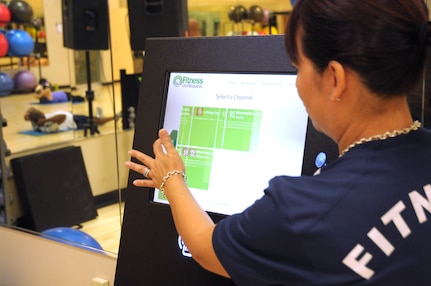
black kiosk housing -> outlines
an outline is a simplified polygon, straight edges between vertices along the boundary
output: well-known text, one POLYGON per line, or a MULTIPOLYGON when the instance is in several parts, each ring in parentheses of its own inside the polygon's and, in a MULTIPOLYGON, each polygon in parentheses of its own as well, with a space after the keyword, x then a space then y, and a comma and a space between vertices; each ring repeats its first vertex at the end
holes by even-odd
MULTIPOLYGON (((149 38, 146 43, 145 62, 139 96, 133 147, 148 154, 153 154, 152 145, 162 124, 161 120, 164 113, 164 104, 167 85, 167 74, 172 71, 193 72, 233 72, 256 73, 296 73, 287 56, 284 47, 284 37, 279 35, 271 36, 179 38, 149 38)), ((132 181, 142 175, 130 171, 125 202, 125 209, 115 282, 117 286, 142 284, 149 285, 233 285, 232 281, 206 271, 191 258, 184 257, 178 247, 178 237, 168 205, 152 202, 152 189, 134 187, 132 181)), ((315 130, 309 121, 304 155, 303 174, 310 175, 317 169, 314 163, 316 152, 324 149, 328 155, 328 161, 333 160, 338 156, 338 151, 332 140, 315 130)), ((226 216, 210 212, 211 217, 217 222, 226 216)))

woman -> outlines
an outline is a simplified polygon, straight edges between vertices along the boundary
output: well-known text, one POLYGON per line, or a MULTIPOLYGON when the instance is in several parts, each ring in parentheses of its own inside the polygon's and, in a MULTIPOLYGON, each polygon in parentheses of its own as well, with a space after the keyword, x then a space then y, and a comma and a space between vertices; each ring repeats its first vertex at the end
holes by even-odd
MULTIPOLYGON (((75 129, 84 129, 85 125, 89 123, 89 117, 84 115, 75 115, 68 111, 57 111, 47 114, 33 107, 31 107, 25 112, 24 117, 25 121, 30 121, 34 130, 47 133, 52 133, 60 131, 65 131, 75 129)), ((110 121, 119 119, 120 114, 116 114, 118 115, 107 117, 93 117, 94 124, 98 125, 102 125, 110 121)))
POLYGON ((80 96, 73 95, 69 92, 68 92, 61 90, 56 91, 52 91, 51 88, 47 87, 44 88, 41 84, 38 84, 35 89, 35 92, 34 97, 40 101, 40 103, 44 104, 55 103, 70 102, 74 103, 83 102, 85 101, 84 97, 80 96))
POLYGON ((35 89, 34 97, 39 100, 41 104, 57 103, 68 102, 76 103, 85 101, 84 97, 72 95, 70 92, 66 92, 61 90, 53 91, 53 87, 51 83, 45 78, 41 78, 38 84, 35 89))
MULTIPOLYGON (((143 163, 126 162, 127 167, 144 175, 144 179, 136 179, 133 185, 159 188, 168 198, 177 230, 183 239, 194 259, 208 270, 230 278, 238 285, 428 285, 431 260, 431 176, 429 165, 431 158, 431 132, 413 121, 407 102, 407 95, 419 82, 425 61, 425 49, 429 38, 428 12, 423 0, 319 0, 299 0, 291 15, 286 36, 286 49, 291 60, 298 70, 297 84, 298 92, 316 128, 331 137, 339 146, 339 159, 321 169, 319 173, 311 177, 277 176, 270 181, 264 196, 242 213, 230 216, 215 224, 194 200, 184 180, 185 168, 166 131, 162 129, 154 145, 154 158, 133 149, 128 154, 143 163)), ((266 166, 255 166, 257 170, 266 166)))

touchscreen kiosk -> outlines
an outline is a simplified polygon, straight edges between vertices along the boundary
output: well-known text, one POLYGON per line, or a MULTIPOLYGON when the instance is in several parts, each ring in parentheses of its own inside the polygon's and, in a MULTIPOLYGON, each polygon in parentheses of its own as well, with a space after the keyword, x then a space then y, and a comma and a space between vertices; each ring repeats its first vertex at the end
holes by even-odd
MULTIPOLYGON (((242 211, 263 195, 263 191, 272 176, 285 174, 296 176, 301 175, 308 117, 301 101, 297 94, 295 84, 296 74, 282 74, 214 73, 200 73, 170 72, 167 77, 168 86, 162 126, 170 132, 172 140, 186 165, 188 185, 195 197, 206 211, 228 215, 242 211)), ((156 190, 154 194, 154 202, 167 203, 163 195, 156 190)))
MULTIPOLYGON (((296 90, 296 73, 285 53, 283 36, 257 36, 253 37, 182 38, 155 38, 147 40, 143 75, 140 90, 133 148, 153 155, 152 145, 160 128, 167 129, 186 166, 188 185, 197 200, 216 222, 232 214, 241 212, 261 197, 271 178, 278 175, 310 176, 320 167, 338 157, 337 147, 329 138, 314 130, 296 90)), ((133 187, 132 180, 143 176, 131 171, 125 197, 125 210, 116 276, 116 285, 209 285, 233 285, 231 281, 206 271, 194 261, 175 229, 168 202, 157 189, 133 187)))

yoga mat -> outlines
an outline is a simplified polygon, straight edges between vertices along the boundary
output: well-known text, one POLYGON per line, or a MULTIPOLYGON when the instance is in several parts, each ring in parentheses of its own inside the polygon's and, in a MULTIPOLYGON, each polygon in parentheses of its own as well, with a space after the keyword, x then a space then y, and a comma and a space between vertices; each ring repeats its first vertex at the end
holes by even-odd
MULTIPOLYGON (((45 103, 37 102, 32 102, 29 104, 34 105, 51 105, 58 104, 71 103, 70 101, 66 102, 43 102, 45 103)), ((81 104, 85 102, 85 101, 83 102, 72 102, 73 105, 74 104, 81 104)))
POLYGON ((42 132, 33 130, 26 130, 20 131, 17 133, 21 134, 35 136, 41 136, 54 134, 62 132, 65 132, 73 130, 74 129, 72 129, 68 130, 61 131, 50 133, 46 132, 42 132))

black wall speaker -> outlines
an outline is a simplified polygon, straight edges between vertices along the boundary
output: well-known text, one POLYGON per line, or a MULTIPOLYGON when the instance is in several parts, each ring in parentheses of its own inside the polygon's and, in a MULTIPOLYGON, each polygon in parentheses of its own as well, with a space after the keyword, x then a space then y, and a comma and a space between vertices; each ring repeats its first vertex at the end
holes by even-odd
POLYGON ((55 227, 69 227, 94 218, 97 216, 97 211, 92 193, 80 147, 71 146, 12 159, 11 164, 18 193, 21 203, 25 215, 19 220, 18 225, 32 230, 41 231, 55 227))
POLYGON ((186 32, 188 29, 188 23, 187 0, 128 0, 129 26, 130 26, 131 46, 133 51, 141 51, 145 50, 145 42, 148 37, 172 37, 185 36, 186 32))
POLYGON ((107 0, 82 0, 78 1, 74 0, 62 0, 63 38, 64 46, 76 50, 104 50, 108 49, 109 14, 107 0))

